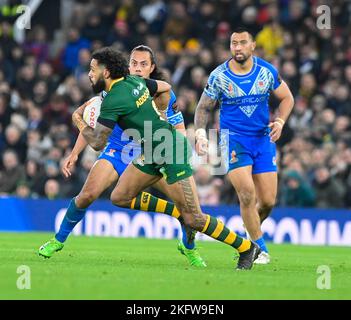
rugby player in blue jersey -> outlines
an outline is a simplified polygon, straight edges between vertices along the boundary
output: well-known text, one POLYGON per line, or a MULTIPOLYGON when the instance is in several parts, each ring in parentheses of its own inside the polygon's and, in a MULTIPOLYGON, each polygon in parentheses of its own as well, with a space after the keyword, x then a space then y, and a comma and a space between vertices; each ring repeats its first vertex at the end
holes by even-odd
MULTIPOLYGON (((129 137, 125 136, 121 128, 116 124, 105 148, 92 168, 82 189, 78 196, 72 199, 59 231, 54 238, 42 246, 39 250, 39 254, 49 258, 57 251, 62 249, 64 243, 76 224, 83 218, 87 208, 109 187, 118 180, 128 165, 139 153, 140 149, 140 145, 132 142, 129 137)), ((130 74, 162 81, 162 75, 157 68, 154 54, 151 48, 141 45, 134 48, 131 53, 129 65, 130 74)), ((146 211, 164 213, 172 216, 183 222, 179 212, 173 203, 164 200, 153 196, 146 192, 141 192, 132 203, 131 208, 146 211)), ((197 251, 194 240, 196 231, 182 225, 183 236, 182 240, 178 244, 178 250, 186 256, 191 265, 205 268, 206 264, 197 251)), ((181 112, 177 110, 176 97, 172 90, 169 101, 160 101, 160 104, 167 106, 163 113, 166 120, 181 132, 185 133, 185 129, 183 117, 181 112)), ((71 153, 64 162, 62 169, 63 174, 67 177, 71 176, 71 171, 77 160, 79 155, 86 147, 87 143, 82 134, 80 134, 71 153)), ((172 190, 175 186, 167 184, 165 180, 161 179, 154 186, 172 199, 172 190)))
POLYGON ((291 92, 286 83, 282 81, 275 67, 266 61, 254 55, 255 43, 252 35, 246 29, 239 29, 231 35, 230 46, 232 57, 216 68, 210 75, 206 86, 198 103, 195 114, 196 140, 196 150, 201 155, 206 154, 208 144, 206 130, 209 112, 219 104, 220 113, 221 145, 227 158, 228 176, 239 197, 241 215, 249 235, 260 247, 262 251, 254 263, 265 264, 270 263, 270 256, 264 241, 261 226, 262 222, 268 217, 276 201, 277 189, 276 141, 280 138, 282 130, 294 105, 294 100, 291 92), (278 115, 270 122, 269 97, 271 93, 279 100, 278 115), (223 134, 225 129, 229 134, 223 134))

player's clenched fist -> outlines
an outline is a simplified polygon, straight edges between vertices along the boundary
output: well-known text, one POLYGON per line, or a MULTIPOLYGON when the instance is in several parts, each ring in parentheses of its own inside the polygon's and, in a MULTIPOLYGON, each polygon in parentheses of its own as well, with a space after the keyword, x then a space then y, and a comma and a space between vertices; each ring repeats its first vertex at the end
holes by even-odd
POLYGON ((275 142, 280 138, 285 121, 284 120, 280 118, 276 118, 274 121, 269 124, 270 129, 271 127, 270 138, 273 143, 274 142, 275 142))
POLYGON ((195 138, 196 143, 195 145, 195 149, 198 155, 202 156, 207 154, 208 152, 208 140, 206 137, 206 133, 205 129, 198 129, 197 131, 196 129, 195 138))

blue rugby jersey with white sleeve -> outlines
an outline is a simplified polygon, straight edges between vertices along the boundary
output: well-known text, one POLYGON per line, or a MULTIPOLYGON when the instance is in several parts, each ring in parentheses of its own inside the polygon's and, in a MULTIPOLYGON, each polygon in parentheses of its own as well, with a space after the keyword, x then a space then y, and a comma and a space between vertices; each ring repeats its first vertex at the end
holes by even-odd
POLYGON ((268 104, 270 92, 278 88, 281 82, 277 70, 273 65, 262 59, 254 56, 253 59, 253 66, 251 70, 248 74, 242 75, 234 74, 229 67, 229 60, 220 65, 210 74, 207 85, 204 91, 211 99, 220 101, 220 124, 221 130, 228 129, 230 134, 234 134, 252 136, 258 136, 267 134, 269 130, 268 126, 269 122, 269 106, 268 104))

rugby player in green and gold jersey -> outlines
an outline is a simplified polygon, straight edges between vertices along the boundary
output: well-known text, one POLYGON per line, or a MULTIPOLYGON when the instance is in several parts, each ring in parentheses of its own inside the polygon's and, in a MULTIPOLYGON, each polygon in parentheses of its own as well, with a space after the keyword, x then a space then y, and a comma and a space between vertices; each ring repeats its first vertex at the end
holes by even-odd
POLYGON ((165 177, 168 184, 174 184, 172 198, 182 217, 185 225, 233 247, 239 252, 239 260, 236 269, 251 269, 254 261, 260 252, 259 247, 250 240, 244 239, 226 227, 223 222, 207 214, 203 214, 200 207, 190 161, 192 152, 190 144, 184 136, 178 132, 160 116, 150 94, 149 90, 155 91, 160 83, 153 80, 146 80, 129 74, 127 62, 121 53, 110 48, 103 48, 93 53, 90 68, 89 76, 97 93, 104 90, 108 92, 101 106, 101 112, 95 129, 88 126, 81 117, 85 108, 77 108, 72 117, 74 122, 86 140, 96 151, 103 148, 116 123, 137 141, 141 143, 143 148, 142 154, 128 166, 121 176, 117 185, 111 195, 111 200, 114 205, 129 208, 133 200, 141 191, 165 177))
MULTIPOLYGON (((71 200, 58 230, 54 237, 39 247, 38 254, 46 258, 50 258, 57 252, 63 249, 64 244, 76 225, 83 219, 88 207, 99 197, 102 192, 117 182, 119 178, 128 165, 140 152, 140 145, 130 143, 119 126, 115 125, 105 147, 89 172, 88 176, 79 194, 71 200)), ((174 217, 181 223, 182 233, 182 239, 178 243, 177 248, 187 259, 190 265, 196 267, 206 267, 206 263, 202 258, 195 244, 196 231, 185 226, 179 212, 173 203, 154 196, 144 190, 131 202, 131 209, 161 213, 174 217)), ((151 48, 144 45, 139 45, 133 49, 130 56, 129 67, 130 74, 139 76, 148 79, 163 80, 163 75, 156 64, 155 55, 151 48)), ((151 96, 156 97, 155 101, 164 118, 178 130, 184 134, 185 130, 182 114, 177 109, 175 94, 171 90, 169 97, 166 90, 160 97, 160 92, 149 91, 151 96)), ((62 173, 66 178, 70 178, 72 168, 77 161, 79 155, 88 144, 80 133, 72 150, 62 165, 62 173)), ((168 185, 165 179, 160 179, 153 187, 163 192, 168 198, 172 199, 173 185, 168 185)), ((170 88, 169 84, 159 82, 158 91, 170 88)), ((101 97, 105 96, 107 92, 103 91, 101 97)), ((96 85, 93 85, 96 93, 96 85)))

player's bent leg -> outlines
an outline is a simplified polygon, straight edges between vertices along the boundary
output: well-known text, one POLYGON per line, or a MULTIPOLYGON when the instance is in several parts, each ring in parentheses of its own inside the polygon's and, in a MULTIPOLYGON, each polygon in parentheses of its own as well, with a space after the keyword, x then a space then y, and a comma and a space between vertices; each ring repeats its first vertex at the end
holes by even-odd
POLYGON ((209 215, 202 213, 200 207, 195 184, 193 176, 176 182, 177 189, 175 188, 173 197, 174 201, 182 216, 186 225, 211 237, 221 242, 223 242, 235 248, 240 254, 237 269, 251 269, 254 261, 260 253, 259 247, 252 241, 244 239, 225 226, 223 222, 209 215))
POLYGON ((162 176, 148 174, 144 172, 137 168, 134 164, 130 163, 126 169, 120 177, 116 186, 112 192, 110 198, 112 203, 117 206, 121 207, 130 208, 135 208, 135 202, 133 205, 133 201, 136 202, 137 200, 136 198, 141 191, 145 189, 159 180, 162 176))
POLYGON ((118 175, 113 166, 109 161, 103 159, 96 162, 90 171, 86 181, 81 191, 77 197, 72 199, 61 224, 58 232, 55 236, 40 247, 38 251, 39 255, 49 258, 56 252, 62 250, 65 241, 76 225, 84 218, 87 207, 100 196, 103 191, 104 191, 113 183, 118 179, 118 175))
POLYGON ((262 237, 262 232, 260 226, 260 221, 259 216, 257 212, 256 205, 256 195, 254 182, 252 176, 252 166, 246 166, 238 168, 229 171, 228 176, 231 182, 237 193, 239 199, 240 205, 240 210, 242 218, 246 228, 249 233, 251 239, 255 240, 262 237))
POLYGON ((78 208, 84 209, 88 207, 109 187, 118 180, 118 174, 115 170, 111 162, 105 159, 101 159, 96 161, 94 165, 91 169, 81 191, 75 199, 75 203, 78 208))

